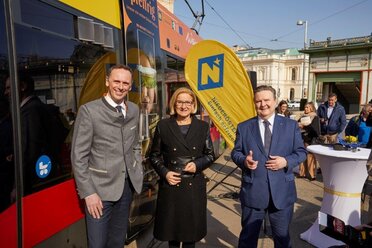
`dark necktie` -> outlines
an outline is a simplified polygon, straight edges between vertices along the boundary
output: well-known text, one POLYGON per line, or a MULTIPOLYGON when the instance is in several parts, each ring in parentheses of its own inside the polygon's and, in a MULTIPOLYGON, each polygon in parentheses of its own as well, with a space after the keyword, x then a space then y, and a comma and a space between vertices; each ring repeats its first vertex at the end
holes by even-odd
POLYGON ((272 134, 270 128, 269 129, 270 123, 266 120, 263 122, 265 126, 264 139, 264 148, 267 155, 269 155, 270 146, 271 142, 271 138, 272 134))
POLYGON ((122 107, 119 105, 118 105, 114 108, 116 108, 118 113, 122 113, 122 107))

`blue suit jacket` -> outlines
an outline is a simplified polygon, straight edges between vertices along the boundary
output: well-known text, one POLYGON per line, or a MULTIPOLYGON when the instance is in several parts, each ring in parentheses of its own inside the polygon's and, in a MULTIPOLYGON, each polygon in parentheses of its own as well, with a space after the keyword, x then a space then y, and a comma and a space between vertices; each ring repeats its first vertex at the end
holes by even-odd
POLYGON ((268 160, 260 134, 259 126, 257 117, 252 118, 238 125, 235 142, 235 146, 231 154, 232 160, 242 169, 242 183, 240 195, 241 203, 249 207, 261 209, 267 208, 269 203, 270 193, 274 204, 277 209, 282 209, 294 204, 297 198, 293 172, 293 168, 306 159, 306 151, 297 122, 288 118, 276 115, 273 128, 270 150, 270 155, 284 157, 287 161, 288 168, 281 169, 277 171, 266 170, 265 163, 268 160), (253 159, 258 161, 257 169, 251 170, 245 166, 244 162, 251 149, 253 153, 253 159))

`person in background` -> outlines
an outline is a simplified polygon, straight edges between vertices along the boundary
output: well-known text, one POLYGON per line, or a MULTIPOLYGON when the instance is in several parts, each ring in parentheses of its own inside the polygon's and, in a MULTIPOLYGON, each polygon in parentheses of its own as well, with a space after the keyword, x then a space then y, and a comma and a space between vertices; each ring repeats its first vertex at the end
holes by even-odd
POLYGON ((365 105, 364 105, 359 115, 352 117, 348 123, 345 130, 345 136, 354 136, 358 138, 358 142, 360 142, 362 146, 367 146, 371 132, 371 127, 367 126, 367 121, 368 117, 372 111, 372 106, 371 104, 367 104, 365 105))
MULTIPOLYGON (((368 127, 372 127, 372 112, 370 113, 369 114, 366 121, 366 126, 368 127)), ((372 148, 372 135, 370 135, 368 142, 366 146, 366 148, 372 148)), ((372 99, 369 99, 371 100, 367 103, 370 104, 372 107, 372 99)))
POLYGON ((170 113, 171 117, 159 121, 156 128, 150 154, 150 158, 152 165, 160 177, 154 228, 154 235, 156 239, 163 241, 168 241, 169 247, 179 247, 188 248, 195 247, 195 243, 203 238, 207 232, 207 222, 206 211, 207 205, 206 182, 203 171, 212 164, 215 158, 208 123, 197 119, 194 115, 197 110, 197 100, 195 95, 189 88, 180 88, 175 91, 170 100, 170 113))
POLYGON ((242 211, 242 229, 239 238, 239 248, 256 248, 262 223, 267 213, 270 221, 275 247, 291 247, 289 228, 293 214, 294 204, 297 198, 294 178, 293 169, 306 159, 306 152, 297 121, 275 114, 276 98, 276 90, 270 86, 263 85, 256 88, 254 95, 254 100, 257 116, 243 122, 238 125, 236 135, 235 145, 231 153, 231 158, 242 171, 242 182, 240 194, 240 198, 242 211))
POLYGON ((138 194, 142 191, 143 179, 143 172, 141 150, 138 127, 139 117, 139 109, 137 105, 124 99, 132 87, 132 70, 124 65, 114 65, 108 71, 105 83, 108 89, 107 94, 101 98, 82 105, 79 109, 75 123, 72 145, 71 159, 79 196, 85 200, 85 206, 88 241, 88 246, 100 248, 109 247, 124 247, 131 201, 134 189, 138 194))
POLYGON ((321 134, 326 144, 333 144, 338 142, 338 135, 343 131, 346 126, 346 116, 344 107, 337 102, 337 96, 334 92, 328 95, 328 101, 320 105, 317 111, 317 114, 320 119, 321 130, 321 134))
POLYGON ((276 110, 278 115, 281 115, 286 117, 290 117, 291 113, 292 114, 288 109, 288 105, 287 101, 283 100, 281 101, 280 101, 278 105, 277 110, 276 110))
MULTIPOLYGON (((316 138, 320 135, 320 123, 318 115, 317 117, 315 106, 313 102, 307 102, 304 107, 304 112, 300 119, 298 120, 299 126, 301 130, 302 137, 304 141, 305 148, 313 143, 316 138)), ((306 160, 300 164, 299 171, 299 178, 307 178, 311 181, 316 180, 316 175, 317 163, 314 154, 308 152, 306 160)))

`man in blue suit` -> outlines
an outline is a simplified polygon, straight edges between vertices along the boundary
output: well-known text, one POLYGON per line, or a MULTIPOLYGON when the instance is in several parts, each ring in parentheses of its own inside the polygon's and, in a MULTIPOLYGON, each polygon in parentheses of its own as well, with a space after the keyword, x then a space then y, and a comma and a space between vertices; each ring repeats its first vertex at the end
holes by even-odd
POLYGON ((257 247, 261 224, 267 212, 271 225, 275 247, 291 247, 289 232, 289 227, 292 217, 294 204, 297 198, 294 177, 292 169, 306 159, 306 151, 297 122, 293 120, 275 114, 276 100, 276 90, 270 86, 263 85, 258 87, 255 91, 254 98, 257 116, 241 123, 238 126, 236 135, 235 146, 231 154, 232 160, 242 169, 242 182, 240 196, 242 211, 242 228, 239 239, 239 248, 257 247))

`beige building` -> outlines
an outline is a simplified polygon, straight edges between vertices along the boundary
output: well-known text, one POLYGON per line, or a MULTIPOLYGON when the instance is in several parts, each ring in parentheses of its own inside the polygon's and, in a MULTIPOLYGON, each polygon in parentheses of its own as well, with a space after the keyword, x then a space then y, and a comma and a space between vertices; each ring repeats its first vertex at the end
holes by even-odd
POLYGON ((174 0, 158 0, 157 2, 159 3, 166 8, 172 13, 174 13, 174 0))
POLYGON ((372 99, 372 84, 369 83, 372 81, 372 58, 372 35, 357 37, 333 40, 329 37, 327 40, 318 42, 311 40, 309 48, 303 51, 309 55, 310 70, 309 77, 309 99, 320 103, 327 100, 329 93, 336 93, 338 96, 338 101, 345 107, 346 113, 353 114, 359 112, 361 104, 365 104, 372 99))
POLYGON ((305 55, 301 53, 296 49, 284 49, 274 50, 262 48, 253 48, 247 49, 243 47, 236 47, 238 46, 232 48, 243 64, 248 71, 255 71, 257 74, 257 85, 270 85, 276 89, 279 100, 299 100, 302 98, 307 98, 308 87, 307 86, 308 65, 307 56, 304 60, 305 55), (305 80, 303 80, 303 76, 305 76, 305 80))

